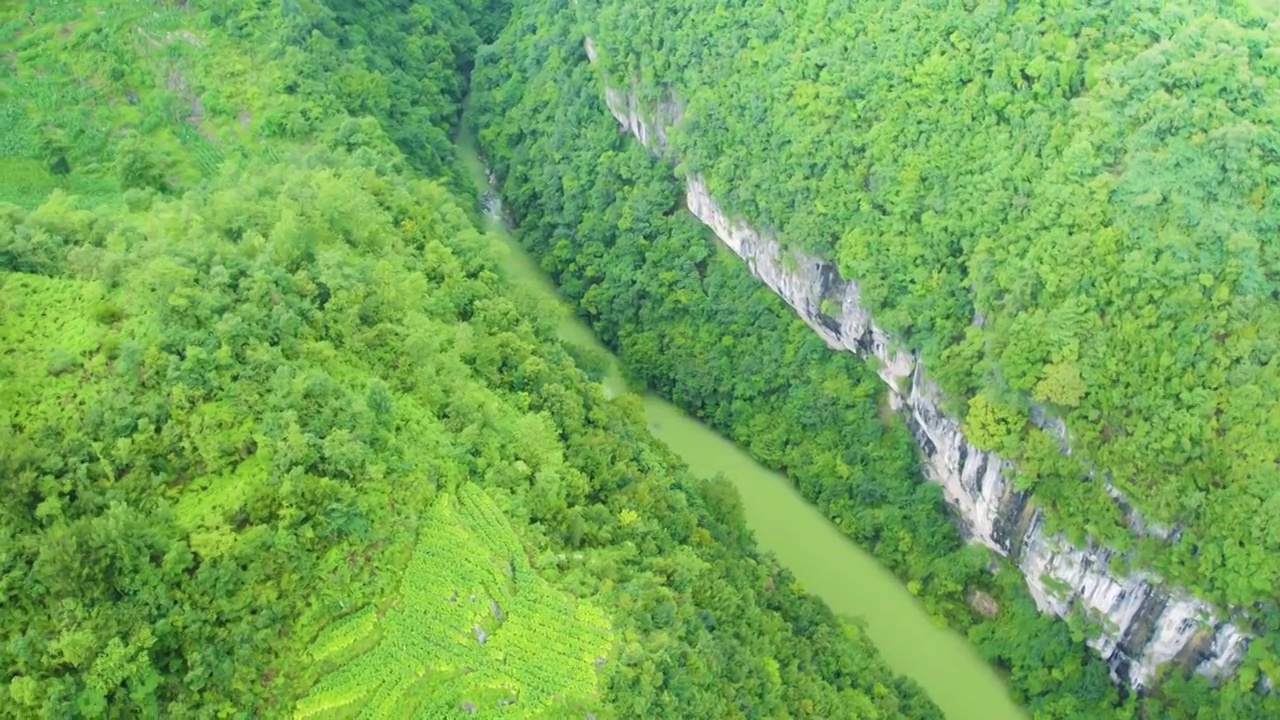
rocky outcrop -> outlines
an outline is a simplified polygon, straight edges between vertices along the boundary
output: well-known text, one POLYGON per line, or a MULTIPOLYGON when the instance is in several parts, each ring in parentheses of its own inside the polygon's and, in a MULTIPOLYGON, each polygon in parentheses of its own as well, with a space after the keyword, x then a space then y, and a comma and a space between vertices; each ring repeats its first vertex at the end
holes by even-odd
MULTIPOLYGON (((751 272, 787 302, 803 320, 833 348, 876 359, 879 377, 889 386, 892 406, 904 415, 924 457, 927 476, 942 487, 947 501, 954 507, 965 535, 1018 564, 1040 609, 1061 616, 1081 610, 1102 628, 1090 643, 1109 663, 1115 680, 1140 688, 1151 681, 1159 665, 1175 659, 1213 677, 1234 670, 1247 646, 1247 638, 1234 625, 1216 620, 1206 604, 1148 574, 1114 575, 1109 568, 1115 552, 1102 546, 1075 547, 1063 537, 1045 532, 1043 513, 1011 485, 1011 463, 968 442, 958 421, 942 410, 941 394, 913 352, 896 346, 863 305, 857 283, 841 277, 834 263, 797 251, 784 249, 777 238, 725 213, 711 196, 701 176, 686 176, 687 208, 750 267, 751 272)), ((668 131, 679 121, 679 107, 671 101, 642 108, 636 92, 607 88, 604 99, 615 118, 648 148, 664 154, 668 149, 668 131)), ((594 62, 596 53, 588 39, 586 52, 594 62)))

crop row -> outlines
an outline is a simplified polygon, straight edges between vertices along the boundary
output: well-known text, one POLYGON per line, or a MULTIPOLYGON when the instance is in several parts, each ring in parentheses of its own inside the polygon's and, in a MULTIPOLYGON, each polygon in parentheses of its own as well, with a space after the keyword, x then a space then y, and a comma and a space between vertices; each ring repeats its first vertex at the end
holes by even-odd
POLYGON ((373 667, 360 662, 366 655, 355 662, 325 676, 307 696, 298 702, 294 711, 294 720, 301 720, 323 714, 333 714, 338 711, 362 706, 364 698, 381 684, 381 676, 373 667))
POLYGON ((414 669, 402 666, 387 669, 388 678, 368 700, 360 716, 372 720, 379 720, 390 718, 403 717, 403 713, 398 711, 404 703, 406 692, 415 686, 426 673, 425 669, 414 669))
POLYGON ((517 537, 491 500, 477 487, 464 487, 457 498, 443 495, 424 520, 417 547, 401 581, 400 600, 380 621, 368 610, 349 617, 325 631, 312 647, 313 659, 332 656, 376 627, 382 637, 375 647, 324 678, 298 710, 312 712, 317 708, 361 708, 361 718, 459 716, 465 703, 482 703, 486 714, 526 717, 533 711, 550 709, 558 697, 589 699, 598 693, 594 661, 608 652, 611 634, 604 614, 588 604, 575 603, 534 573, 526 561, 517 568, 517 584, 501 568, 510 567, 509 553, 525 558, 517 537))
POLYGON ((374 606, 367 606, 362 610, 347 616, 333 623, 322 632, 312 644, 309 655, 312 662, 322 662, 345 650, 366 637, 373 631, 377 622, 376 612, 374 606))
POLYGON ((459 492, 461 514, 468 527, 499 555, 523 556, 523 545, 509 523, 483 489, 477 485, 470 483, 462 486, 459 492))

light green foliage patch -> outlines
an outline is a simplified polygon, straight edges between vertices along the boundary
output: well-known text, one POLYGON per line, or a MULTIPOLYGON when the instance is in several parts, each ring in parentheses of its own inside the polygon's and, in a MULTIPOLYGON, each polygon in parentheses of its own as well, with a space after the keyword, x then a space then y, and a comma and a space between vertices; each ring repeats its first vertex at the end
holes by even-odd
POLYGON ((370 605, 329 624, 312 644, 308 652, 308 659, 314 663, 324 663, 332 661, 334 657, 367 639, 375 632, 378 621, 378 612, 374 606, 370 605))
POLYGON ((56 382, 65 386, 74 386, 75 378, 66 376, 79 368, 90 352, 97 349, 96 340, 103 333, 89 314, 95 303, 92 284, 80 280, 52 278, 28 274, 10 274, 1 278, 3 293, 0 329, 0 343, 12 374, 7 379, 17 401, 34 394, 39 387, 50 382, 47 377, 61 378, 56 382))
POLYGON ((571 705, 598 701, 597 659, 602 665, 610 654, 611 637, 607 617, 588 602, 572 602, 535 573, 508 522, 480 487, 467 483, 455 496, 443 495, 424 518, 418 541, 395 599, 384 611, 366 607, 326 629, 311 647, 311 661, 323 664, 376 632, 380 636, 374 646, 329 671, 297 706, 295 718, 317 717, 340 710, 371 718, 436 717, 438 712, 460 713, 465 707, 482 708, 486 716, 555 717, 571 705))

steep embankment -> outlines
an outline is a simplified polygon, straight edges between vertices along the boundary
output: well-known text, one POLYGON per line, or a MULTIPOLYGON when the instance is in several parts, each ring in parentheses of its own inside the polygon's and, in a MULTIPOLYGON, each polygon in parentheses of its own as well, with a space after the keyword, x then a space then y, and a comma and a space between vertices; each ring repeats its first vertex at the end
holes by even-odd
POLYGON ((1280 76, 1273 53, 1275 27, 1248 5, 1143 4, 1048 10, 1036 3, 928 10, 873 3, 788 9, 767 1, 739 9, 598 2, 577 5, 578 17, 596 41, 618 118, 654 149, 664 144, 690 182, 690 204, 834 345, 876 354, 912 419, 922 448, 975 537, 1019 560, 1042 606, 1060 613, 1078 606, 1103 621, 1098 647, 1135 684, 1148 683, 1160 661, 1176 659, 1216 675, 1245 656, 1241 631, 1221 620, 1225 607, 1256 633, 1244 677, 1275 671, 1278 469, 1274 440, 1280 428, 1272 399, 1280 392, 1273 331, 1280 323, 1273 235, 1280 224, 1280 205, 1269 189, 1278 145, 1271 117, 1280 76))
MULTIPOLYGON (((732 437, 766 466, 785 471, 805 496, 910 585, 932 610, 963 629, 988 659, 1006 669, 1017 697, 1044 717, 1104 717, 1129 713, 1136 706, 1149 717, 1183 717, 1203 711, 1238 717, 1267 717, 1276 711, 1275 699, 1251 692, 1257 677, 1246 670, 1215 689, 1202 675, 1184 676, 1180 664, 1172 662, 1146 695, 1123 702, 1105 680, 1107 667, 1082 645, 1105 629, 1082 613, 1072 613, 1062 622, 1037 613, 1021 573, 986 574, 985 551, 958 541, 938 485, 921 481, 913 466, 914 444, 910 430, 895 422, 880 427, 872 403, 879 380, 850 353, 833 353, 806 324, 774 315, 782 305, 748 271, 687 212, 687 189, 618 130, 605 105, 597 71, 588 65, 583 45, 587 17, 559 3, 523 5, 508 35, 482 53, 475 79, 478 114, 487 121, 480 140, 499 177, 522 240, 639 380, 732 437)), ((831 318, 839 317, 841 297, 819 297, 808 300, 831 318)), ((639 129, 647 139, 676 136, 657 123, 639 129)), ((782 258, 778 279, 794 278, 796 258, 782 258)))
POLYGON ((505 279, 476 220, 450 145, 472 54, 501 3, 213 0, 203 3, 32 3, 22 12, 0 11, 4 37, 15 39, 0 100, 0 473, 6 483, 0 509, 0 713, 4 717, 278 717, 332 714, 398 718, 482 713, 510 717, 801 716, 939 718, 938 710, 914 686, 889 672, 859 628, 843 623, 757 548, 725 483, 699 480, 649 434, 633 398, 608 399, 559 342, 544 304, 505 279))
MULTIPOLYGON (((852 541, 784 477, 760 465, 743 448, 651 391, 641 395, 650 432, 674 451, 699 478, 725 477, 738 493, 745 521, 763 549, 771 553, 806 588, 842 617, 854 619, 892 670, 915 681, 949 720, 1023 720, 1026 716, 1011 699, 1000 672, 986 663, 962 634, 937 624, 936 616, 869 552, 852 541)), ((607 393, 620 394, 628 390, 617 359, 611 356, 571 305, 557 296, 556 286, 505 226, 507 214, 498 193, 488 184, 492 176, 475 153, 473 140, 464 128, 458 147, 485 202, 486 216, 501 242, 499 263, 514 277, 562 309, 558 335, 573 347, 577 357, 592 357, 586 365, 597 369, 607 393)), ((753 288, 785 324, 796 325, 780 302, 761 288, 753 288)), ((726 256, 711 273, 730 273, 750 285, 749 276, 726 256)))
MULTIPOLYGON (((943 393, 926 373, 918 355, 901 347, 876 323, 862 300, 859 285, 843 278, 833 264, 805 252, 785 250, 777 238, 731 218, 710 195, 703 176, 686 176, 686 207, 752 268, 757 277, 783 298, 833 349, 853 352, 877 363, 879 375, 889 387, 893 408, 902 411, 927 462, 927 475, 943 487, 948 502, 955 507, 966 536, 1012 558, 1024 573, 1039 607, 1062 617, 1081 610, 1103 622, 1091 642, 1119 676, 1139 688, 1150 683, 1161 664, 1175 659, 1213 677, 1234 669, 1244 654, 1247 639, 1235 624, 1215 619, 1211 606, 1145 572, 1115 573, 1110 560, 1123 558, 1114 551, 1093 542, 1077 548, 1062 534, 1048 530, 1044 510, 1032 504, 1030 495, 1014 488, 1015 466, 996 453, 973 446, 958 420, 944 409, 943 393)), ((667 129, 654 126, 663 116, 672 126, 680 120, 675 102, 655 105, 644 113, 635 95, 610 87, 605 90, 606 103, 618 121, 651 149, 664 151, 667 129)))

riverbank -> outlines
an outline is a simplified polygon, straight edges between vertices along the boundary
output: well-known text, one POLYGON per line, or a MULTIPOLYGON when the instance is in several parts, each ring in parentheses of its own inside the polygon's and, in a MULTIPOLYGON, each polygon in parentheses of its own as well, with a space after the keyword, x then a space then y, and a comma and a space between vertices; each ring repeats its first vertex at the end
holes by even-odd
MULTIPOLYGON (((696 474, 707 477, 722 474, 731 481, 741 497, 747 521, 763 549, 773 553, 809 591, 823 599, 836 613, 861 619, 868 634, 893 670, 918 682, 950 720, 1012 720, 1027 717, 1011 700, 1001 678, 959 633, 939 626, 907 588, 874 558, 843 535, 821 512, 804 500, 787 479, 760 466, 739 447, 659 397, 647 393, 642 397, 651 432, 680 456, 696 474)), ((560 336, 565 342, 609 353, 591 331, 556 294, 555 286, 506 228, 499 205, 488 202, 485 215, 486 228, 493 236, 500 263, 512 279, 557 301, 560 336)), ((491 192, 487 173, 466 130, 457 142, 459 155, 480 197, 491 192)), ((611 395, 628 391, 612 354, 603 381, 611 395)))

